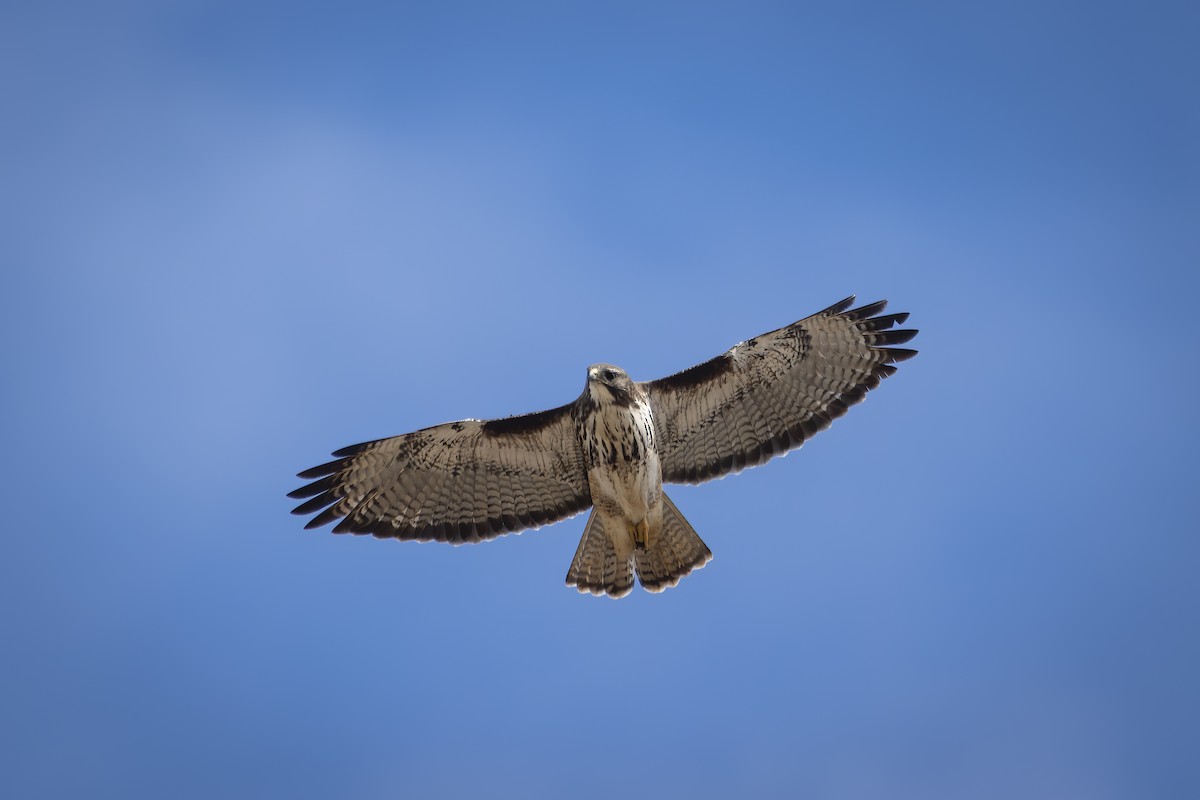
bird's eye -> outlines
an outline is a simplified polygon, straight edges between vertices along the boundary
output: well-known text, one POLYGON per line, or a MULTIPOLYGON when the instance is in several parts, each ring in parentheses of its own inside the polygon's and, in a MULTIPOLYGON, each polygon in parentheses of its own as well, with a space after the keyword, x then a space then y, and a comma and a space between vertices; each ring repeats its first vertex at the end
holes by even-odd
POLYGON ((611 381, 615 376, 614 371, 607 369, 602 372, 602 376, 605 381, 611 381))

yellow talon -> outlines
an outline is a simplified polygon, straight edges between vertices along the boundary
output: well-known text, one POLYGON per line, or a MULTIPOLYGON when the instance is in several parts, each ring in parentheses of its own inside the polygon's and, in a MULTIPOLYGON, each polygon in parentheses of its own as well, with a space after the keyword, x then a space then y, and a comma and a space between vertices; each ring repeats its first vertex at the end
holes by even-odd
POLYGON ((649 528, 647 520, 643 520, 633 526, 631 532, 633 536, 635 547, 639 549, 644 549, 648 542, 648 536, 649 528))

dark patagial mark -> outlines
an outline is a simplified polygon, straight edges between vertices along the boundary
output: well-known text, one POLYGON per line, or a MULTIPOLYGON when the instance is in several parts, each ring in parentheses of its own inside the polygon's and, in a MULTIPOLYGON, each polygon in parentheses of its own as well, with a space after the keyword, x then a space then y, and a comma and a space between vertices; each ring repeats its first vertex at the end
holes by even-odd
POLYGON ((695 389, 720 377, 732 370, 733 364, 731 356, 726 353, 710 360, 662 379, 652 381, 649 385, 652 389, 681 391, 695 389))
POLYGON ((507 435, 534 434, 547 428, 557 423, 570 412, 572 406, 568 405, 540 412, 491 420, 481 423, 481 429, 484 434, 492 437, 507 435))

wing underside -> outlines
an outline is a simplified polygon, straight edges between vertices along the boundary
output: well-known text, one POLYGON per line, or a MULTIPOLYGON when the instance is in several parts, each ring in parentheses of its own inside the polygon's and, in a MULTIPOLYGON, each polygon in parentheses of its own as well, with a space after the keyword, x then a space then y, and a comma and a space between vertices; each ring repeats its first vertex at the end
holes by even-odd
POLYGON ((490 421, 468 420, 440 425, 399 436, 354 445, 335 452, 337 459, 298 474, 311 482, 288 495, 296 499, 307 499, 292 511, 298 515, 316 514, 305 528, 317 527, 339 520, 333 532, 454 543, 476 542, 558 521, 590 507, 591 500, 569 405, 540 413, 490 421))
POLYGON ((851 309, 853 296, 805 319, 742 343, 716 358, 669 377, 645 384, 654 410, 664 482, 697 483, 754 466, 802 445, 806 440, 827 427, 897 369, 894 364, 912 357, 917 351, 896 347, 911 340, 918 331, 894 327, 907 321, 908 313, 882 315, 886 300, 851 309))

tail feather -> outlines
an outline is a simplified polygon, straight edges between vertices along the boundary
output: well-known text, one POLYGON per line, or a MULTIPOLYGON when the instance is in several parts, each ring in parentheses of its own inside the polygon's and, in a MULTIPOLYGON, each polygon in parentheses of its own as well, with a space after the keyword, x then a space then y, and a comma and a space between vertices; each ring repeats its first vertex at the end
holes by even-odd
POLYGON ((694 570, 702 567, 713 557, 710 550, 664 492, 663 496, 663 522, 661 531, 644 547, 633 553, 638 578, 645 590, 656 593, 677 585, 680 579, 694 570))
POLYGON ((634 578, 631 559, 619 557, 610 538, 605 532, 600 514, 593 508, 586 524, 577 550, 566 578, 567 585, 574 586, 582 593, 598 595, 606 594, 614 599, 624 597, 632 590, 634 578))

